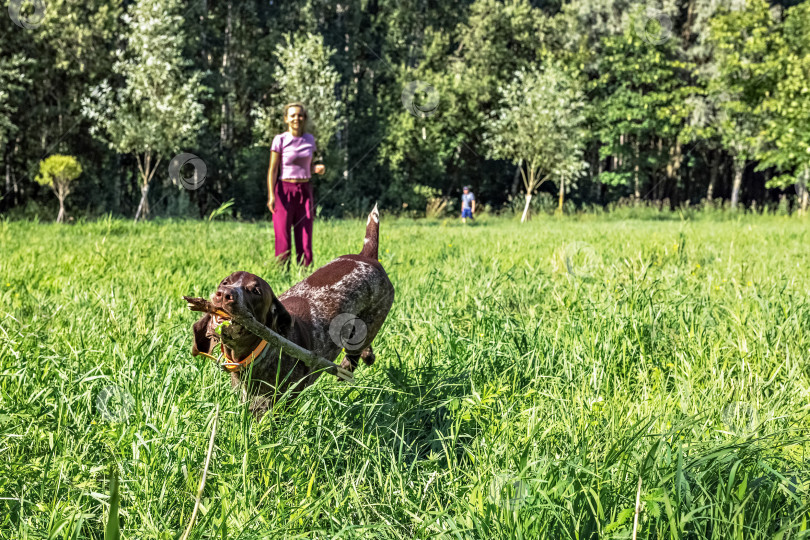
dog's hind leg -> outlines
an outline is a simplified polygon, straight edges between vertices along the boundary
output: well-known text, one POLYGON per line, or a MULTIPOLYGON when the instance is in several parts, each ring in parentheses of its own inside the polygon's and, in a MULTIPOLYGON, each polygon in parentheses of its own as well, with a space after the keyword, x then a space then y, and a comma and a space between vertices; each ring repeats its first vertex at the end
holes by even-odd
POLYGON ((369 346, 361 352, 360 356, 366 365, 371 366, 375 361, 376 357, 371 346, 369 346))
POLYGON ((355 370, 358 365, 360 359, 362 359, 366 365, 372 365, 375 360, 375 356, 371 346, 361 350, 360 354, 350 354, 347 352, 341 363, 341 368, 348 370, 352 372, 355 370))

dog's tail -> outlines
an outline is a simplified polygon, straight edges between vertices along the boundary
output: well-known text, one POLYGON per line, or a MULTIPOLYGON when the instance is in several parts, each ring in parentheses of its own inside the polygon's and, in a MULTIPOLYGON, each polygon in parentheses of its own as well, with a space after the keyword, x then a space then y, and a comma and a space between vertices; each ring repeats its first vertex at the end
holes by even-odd
POLYGON ((366 231, 363 248, 360 255, 377 260, 378 258, 379 221, 379 212, 376 202, 375 205, 368 217, 366 231))

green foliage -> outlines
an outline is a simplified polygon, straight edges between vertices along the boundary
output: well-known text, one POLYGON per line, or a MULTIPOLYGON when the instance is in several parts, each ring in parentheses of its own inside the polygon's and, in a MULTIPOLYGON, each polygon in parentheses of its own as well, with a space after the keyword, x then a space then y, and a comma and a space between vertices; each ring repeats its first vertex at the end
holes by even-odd
POLYGON ((211 212, 208 218, 209 223, 210 222, 221 216, 226 215, 230 210, 234 203, 233 199, 230 199, 211 212))
POLYGON ((53 57, 53 70, 65 76, 69 86, 68 94, 76 100, 71 106, 78 105, 79 98, 72 93, 83 89, 89 79, 107 76, 104 70, 109 69, 110 59, 114 56, 108 46, 111 41, 118 39, 121 28, 120 18, 123 12, 121 4, 102 0, 88 0, 78 3, 68 0, 48 0, 45 6, 43 22, 36 32, 37 40, 52 47, 53 57))
POLYGON ((760 168, 774 167, 787 174, 771 179, 771 185, 783 187, 796 182, 807 182, 810 171, 810 89, 807 84, 810 79, 810 3, 805 2, 787 9, 777 42, 770 57, 766 59, 767 66, 775 75, 776 82, 773 90, 768 92, 762 101, 759 110, 765 117, 765 124, 757 136, 762 147, 760 168))
POLYGON ((151 181, 162 159, 182 152, 196 140, 199 130, 204 127, 203 106, 200 100, 201 73, 193 71, 189 62, 183 58, 183 48, 187 39, 182 29, 181 0, 140 0, 130 6, 130 10, 124 17, 127 33, 127 48, 118 54, 113 70, 117 78, 123 79, 123 86, 114 88, 109 80, 93 88, 88 96, 82 100, 84 114, 92 123, 91 132, 105 141, 113 151, 136 155, 141 187, 141 200, 134 219, 149 215, 148 194, 151 181))
POLYGON ((727 10, 712 18, 708 39, 714 50, 716 70, 708 75, 707 90, 717 108, 717 128, 722 144, 739 160, 747 161, 754 156, 754 140, 763 125, 763 119, 757 110, 759 104, 771 90, 776 73, 770 69, 765 59, 771 54, 778 22, 766 0, 745 0, 742 9, 727 10))
POLYGON ((380 160, 393 170, 393 181, 387 186, 388 199, 410 204, 411 184, 425 184, 440 189, 446 196, 451 189, 460 191, 463 183, 478 184, 485 173, 482 156, 487 152, 483 138, 488 119, 499 103, 501 87, 513 77, 516 70, 530 68, 538 63, 549 21, 542 11, 531 7, 528 1, 501 2, 494 0, 478 0, 469 7, 469 18, 451 32, 439 25, 426 27, 423 37, 422 58, 416 67, 403 69, 397 75, 394 96, 399 99, 408 86, 419 82, 430 88, 429 94, 415 94, 413 101, 417 106, 422 102, 435 101, 436 105, 429 115, 415 114, 399 102, 387 120, 386 135, 379 152, 380 160))
POLYGON ((121 88, 114 88, 109 81, 95 88, 83 102, 85 114, 93 121, 93 133, 105 139, 112 149, 120 153, 147 154, 170 157, 194 141, 197 133, 204 125, 199 97, 200 89, 200 75, 188 69, 191 64, 181 56, 185 38, 182 28, 181 3, 177 0, 141 0, 132 5, 128 14, 124 17, 128 39, 126 49, 120 53, 113 67, 113 72, 125 82, 121 88))
POLYGON ((39 173, 34 180, 41 185, 51 187, 58 199, 60 208, 57 218, 57 222, 62 222, 66 216, 64 205, 64 200, 68 196, 72 189, 72 184, 82 173, 82 168, 78 161, 73 156, 53 155, 40 162, 39 169, 39 173))
POLYGON ((604 173, 598 179, 609 185, 633 186, 639 189, 644 185, 649 185, 670 159, 670 148, 679 135, 687 112, 685 100, 691 91, 686 82, 689 65, 678 58, 674 43, 669 39, 659 43, 651 43, 642 37, 647 29, 639 27, 645 20, 636 20, 621 34, 604 38, 595 66, 595 78, 591 80, 592 105, 590 110, 596 130, 592 137, 599 143, 599 156, 603 158, 614 157, 618 165, 612 170, 604 173), (667 144, 659 146, 656 142, 663 139, 667 144))
MULTIPOLYGON (((17 54, 8 58, 0 58, 0 147, 5 147, 11 137, 19 131, 12 120, 19 107, 20 100, 19 95, 31 82, 30 78, 25 73, 24 69, 33 63, 21 55, 17 54)), ((0 153, 0 161, 3 157, 0 153)))
POLYGON ((585 166, 583 152, 586 138, 583 94, 579 82, 574 76, 552 65, 547 65, 542 72, 517 72, 513 80, 502 89, 503 98, 487 125, 488 135, 486 140, 489 156, 498 159, 506 159, 517 165, 525 163, 521 171, 527 195, 531 195, 548 178, 558 182, 574 180, 585 166))
POLYGON ((461 26, 459 38, 461 52, 470 77, 477 82, 478 88, 491 103, 496 102, 498 97, 497 90, 505 81, 512 77, 515 72, 533 67, 542 54, 544 38, 549 29, 549 22, 543 11, 532 7, 528 0, 516 0, 505 2, 494 0, 479 0, 470 6, 469 20, 461 26))
MULTIPOLYGON (((514 206, 521 178, 514 162, 489 155, 484 136, 504 90, 518 72, 544 72, 549 65, 582 82, 588 137, 582 153, 589 165, 575 182, 564 180, 573 208, 608 207, 627 196, 670 202, 671 208, 713 197, 776 205, 782 189, 795 182, 802 198, 807 152, 807 0, 783 10, 762 0, 662 0, 582 0, 539 2, 527 0, 395 1, 193 2, 138 0, 124 5, 106 0, 51 0, 36 28, 20 28, 8 17, 0 17, 0 171, 3 186, 0 211, 26 216, 42 207, 43 191, 32 181, 43 154, 77 155, 87 171, 72 198, 88 215, 148 213, 150 197, 158 214, 206 216, 224 200, 235 199, 231 214, 249 219, 268 216, 262 201, 269 139, 283 129, 280 106, 296 99, 306 103, 328 174, 314 182, 320 215, 364 214, 376 199, 383 207, 411 212, 420 201, 412 186, 425 185, 454 200, 466 183, 496 211, 514 206), (166 159, 182 152, 193 152, 206 162, 210 176, 203 188, 192 192, 181 191, 166 178, 166 159), (420 89, 417 100, 438 102, 431 114, 413 114, 401 100, 414 83, 420 89)), ((792 211, 792 192, 785 208, 792 211)))
MULTIPOLYGON (((439 68, 427 60, 418 69, 404 70, 398 76, 397 98, 399 102, 389 119, 385 137, 379 153, 380 160, 398 172, 392 185, 388 187, 388 195, 409 202, 406 195, 415 182, 438 186, 444 184, 441 179, 447 170, 463 166, 463 152, 470 152, 463 146, 471 140, 471 133, 478 125, 479 113, 475 111, 476 99, 470 92, 470 81, 465 78, 460 65, 447 66, 450 70, 439 68)), ((434 59, 442 58, 450 44, 449 38, 436 30, 429 30, 426 37, 430 44, 427 48, 427 57, 434 59)))
POLYGON ((328 149, 343 120, 343 104, 337 93, 339 74, 329 60, 335 54, 335 50, 324 45, 322 36, 316 34, 308 33, 294 40, 290 34, 284 35, 284 42, 279 44, 274 52, 276 67, 273 78, 278 86, 268 98, 270 106, 255 110, 256 122, 255 127, 258 144, 269 147, 275 135, 287 129, 283 121, 285 113, 284 106, 292 102, 302 102, 308 111, 307 131, 314 133, 320 152, 328 149))
POLYGON ((56 190, 62 185, 67 186, 81 175, 83 169, 74 156, 53 155, 40 162, 39 173, 35 179, 41 185, 50 187, 56 190))

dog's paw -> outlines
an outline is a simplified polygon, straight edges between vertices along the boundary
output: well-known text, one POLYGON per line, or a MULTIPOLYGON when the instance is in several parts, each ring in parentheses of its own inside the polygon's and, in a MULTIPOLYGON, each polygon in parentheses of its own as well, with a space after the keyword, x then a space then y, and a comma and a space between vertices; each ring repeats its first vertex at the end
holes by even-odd
POLYGON ((355 357, 353 358, 346 355, 341 362, 340 367, 350 372, 352 372, 356 369, 357 365, 357 358, 355 357))
POLYGON ((360 356, 366 365, 369 366, 373 365, 376 359, 376 357, 371 347, 367 347, 367 348, 363 350, 360 356))

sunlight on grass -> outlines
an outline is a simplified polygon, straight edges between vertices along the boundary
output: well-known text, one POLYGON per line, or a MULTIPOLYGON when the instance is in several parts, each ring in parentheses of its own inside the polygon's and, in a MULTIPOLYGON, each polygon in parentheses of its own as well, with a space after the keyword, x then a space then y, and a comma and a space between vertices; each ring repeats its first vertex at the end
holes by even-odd
MULTIPOLYGON (((211 416, 220 407, 215 446, 192 538, 310 538, 630 538, 640 477, 639 538, 805 538, 809 514, 810 310, 810 228, 804 221, 761 217, 719 222, 536 219, 525 225, 493 218, 464 227, 454 221, 382 220, 380 257, 397 291, 394 306, 375 344, 376 365, 359 369, 354 387, 324 377, 281 412, 254 423, 226 378, 204 359, 190 357, 190 326, 195 319, 179 296, 208 296, 221 278, 238 269, 263 275, 278 295, 304 276, 304 270, 283 271, 274 266, 271 228, 265 223, 102 221, 71 226, 0 222, 0 538, 103 538, 110 507, 112 463, 120 476, 120 517, 122 538, 177 538, 190 518, 207 451, 211 416)), ((316 265, 361 248, 365 221, 319 222, 315 231, 316 265)))

